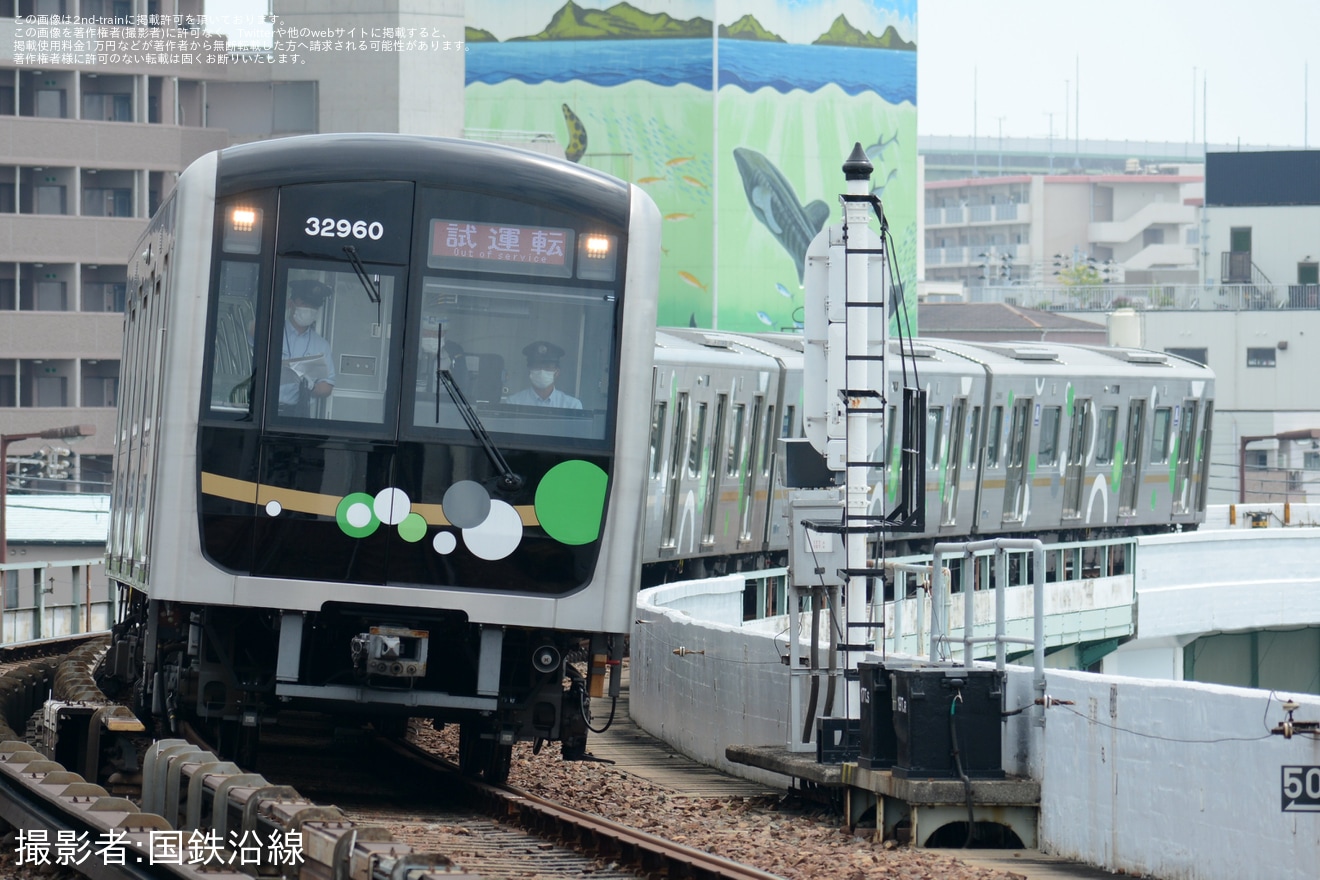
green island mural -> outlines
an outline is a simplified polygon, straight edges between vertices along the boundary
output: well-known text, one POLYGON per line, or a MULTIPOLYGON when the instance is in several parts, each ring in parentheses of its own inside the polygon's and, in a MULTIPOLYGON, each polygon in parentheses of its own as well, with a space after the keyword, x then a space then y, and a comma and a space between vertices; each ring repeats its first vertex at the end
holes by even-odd
POLYGON ((660 206, 663 222, 660 324, 740 330, 791 330, 800 326, 805 251, 821 228, 841 221, 842 163, 859 141, 875 168, 871 185, 884 204, 894 243, 893 268, 905 283, 911 321, 915 321, 916 181, 916 0, 826 2, 772 0, 737 8, 709 0, 656 0, 654 12, 629 3, 562 0, 495 0, 467 6, 465 125, 471 129, 551 133, 567 158, 612 173, 644 188, 660 206))

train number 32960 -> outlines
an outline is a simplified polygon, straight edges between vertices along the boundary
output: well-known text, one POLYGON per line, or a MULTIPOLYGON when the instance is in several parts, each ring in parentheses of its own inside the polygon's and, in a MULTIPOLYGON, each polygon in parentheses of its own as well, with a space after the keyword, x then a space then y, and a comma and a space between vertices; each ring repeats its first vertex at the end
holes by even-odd
POLYGON ((351 220, 326 217, 308 217, 306 221, 305 233, 311 236, 365 239, 377 241, 383 237, 383 224, 378 221, 351 220))

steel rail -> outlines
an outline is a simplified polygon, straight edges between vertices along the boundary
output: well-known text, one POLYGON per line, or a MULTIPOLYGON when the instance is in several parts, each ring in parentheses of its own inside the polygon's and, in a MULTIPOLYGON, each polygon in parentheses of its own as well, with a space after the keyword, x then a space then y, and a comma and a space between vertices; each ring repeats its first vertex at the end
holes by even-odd
MULTIPOLYGON (((636 868, 642 873, 694 880, 782 880, 780 876, 681 844, 635 828, 543 798, 508 785, 497 785, 470 778, 464 778, 470 789, 493 815, 518 824, 543 836, 600 854, 636 868)), ((391 740, 386 744, 398 754, 439 774, 454 775, 457 767, 411 743, 391 740)))

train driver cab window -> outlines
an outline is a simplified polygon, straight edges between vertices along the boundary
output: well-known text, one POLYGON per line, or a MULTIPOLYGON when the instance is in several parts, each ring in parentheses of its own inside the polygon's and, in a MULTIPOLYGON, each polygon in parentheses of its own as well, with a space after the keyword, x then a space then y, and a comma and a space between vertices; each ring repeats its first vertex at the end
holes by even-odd
POLYGON ((218 270, 212 302, 214 324, 211 339, 208 414, 209 418, 234 421, 251 420, 253 403, 261 396, 254 393, 253 382, 257 332, 264 335, 266 302, 260 293, 270 285, 261 254, 271 238, 270 225, 264 222, 270 206, 262 196, 235 198, 220 206, 217 212, 218 270))
POLYGON ((251 409, 254 353, 254 334, 256 326, 260 263, 225 259, 220 266, 218 298, 213 344, 209 409, 211 416, 232 419, 248 418, 251 409))
POLYGON ((314 419, 382 425, 385 421, 392 316, 398 279, 391 272, 363 266, 361 273, 348 263, 287 259, 277 275, 276 303, 271 330, 268 406, 278 421, 314 419))

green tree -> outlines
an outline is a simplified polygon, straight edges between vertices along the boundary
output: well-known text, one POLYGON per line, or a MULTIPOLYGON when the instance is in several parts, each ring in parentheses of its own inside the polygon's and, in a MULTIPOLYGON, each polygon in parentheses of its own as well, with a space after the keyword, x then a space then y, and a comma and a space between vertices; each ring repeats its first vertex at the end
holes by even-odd
POLYGON ((1065 286, 1074 287, 1099 285, 1103 283, 1102 277, 1095 267, 1088 263, 1080 263, 1060 270, 1057 274, 1060 283, 1065 286))

